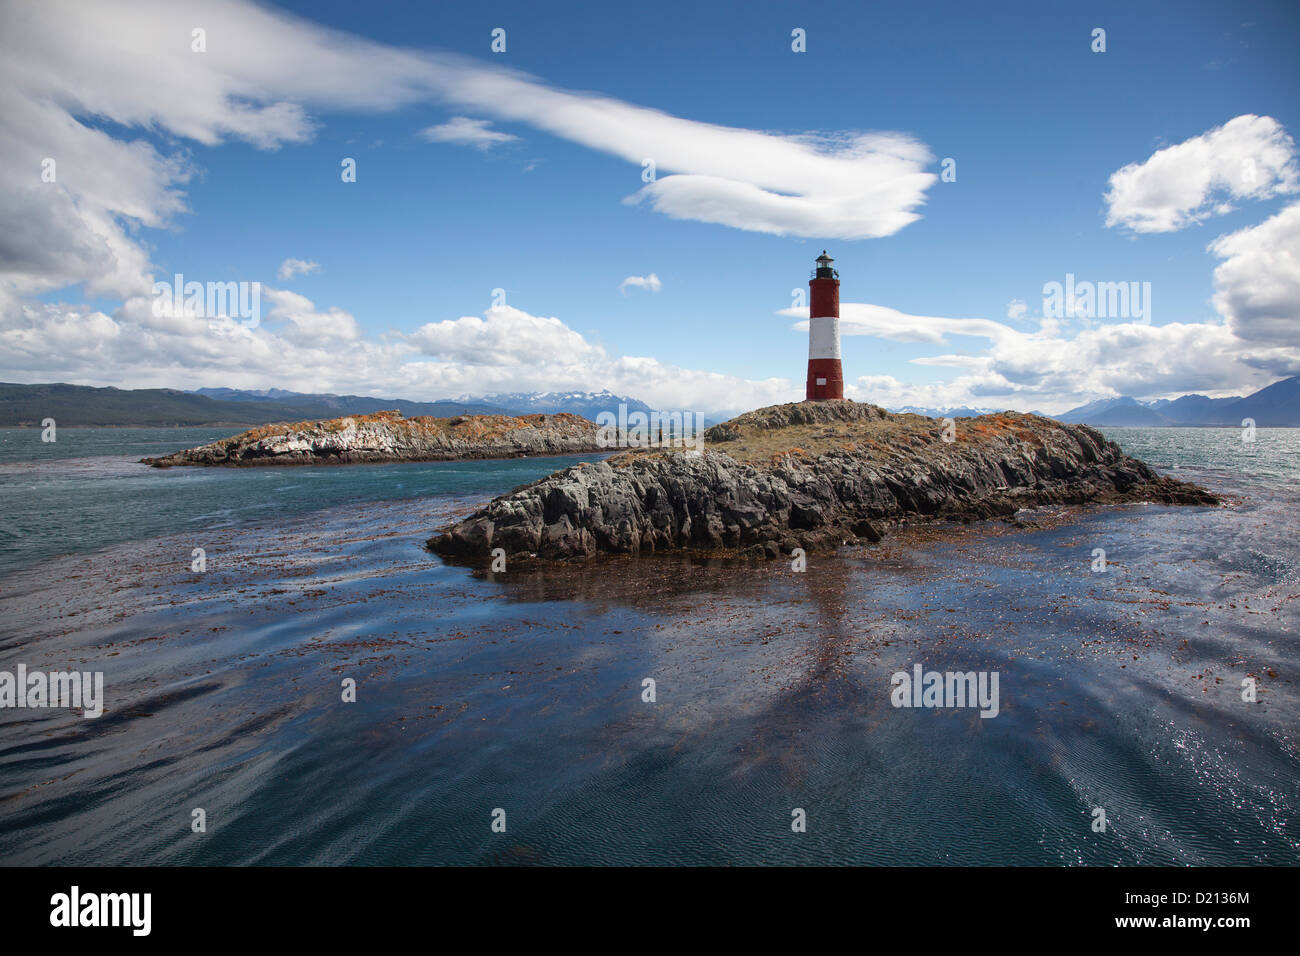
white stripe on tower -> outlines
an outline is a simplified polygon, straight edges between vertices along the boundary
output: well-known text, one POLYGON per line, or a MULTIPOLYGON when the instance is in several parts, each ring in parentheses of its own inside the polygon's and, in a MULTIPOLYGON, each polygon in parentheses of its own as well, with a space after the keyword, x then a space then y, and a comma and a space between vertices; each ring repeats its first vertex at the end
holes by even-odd
POLYGON ((809 344, 809 359, 841 359, 839 316, 810 317, 809 344))

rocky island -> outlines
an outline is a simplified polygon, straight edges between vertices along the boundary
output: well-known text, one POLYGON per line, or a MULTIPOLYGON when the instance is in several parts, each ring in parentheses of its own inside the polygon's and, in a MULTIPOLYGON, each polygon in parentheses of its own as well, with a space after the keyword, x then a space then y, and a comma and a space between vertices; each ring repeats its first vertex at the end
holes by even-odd
POLYGON ((597 554, 690 550, 746 552, 774 557, 797 548, 819 551, 849 542, 876 541, 893 525, 930 520, 1010 517, 1023 508, 1051 504, 1150 502, 1209 505, 1218 499, 1200 487, 1160 475, 1091 428, 1013 412, 954 420, 890 413, 874 405, 838 400, 772 406, 754 411, 708 429, 703 451, 642 447, 602 461, 575 465, 496 499, 463 520, 440 530, 428 543, 431 550, 454 562, 485 565, 498 547, 515 560, 586 558, 597 554))
POLYGON ((162 468, 182 465, 241 466, 459 460, 573 454, 600 450, 597 425, 580 416, 566 413, 517 416, 495 415, 458 416, 449 418, 418 417, 406 419, 397 411, 382 412, 325 420, 261 426, 229 438, 162 457, 141 459, 143 463, 162 468))

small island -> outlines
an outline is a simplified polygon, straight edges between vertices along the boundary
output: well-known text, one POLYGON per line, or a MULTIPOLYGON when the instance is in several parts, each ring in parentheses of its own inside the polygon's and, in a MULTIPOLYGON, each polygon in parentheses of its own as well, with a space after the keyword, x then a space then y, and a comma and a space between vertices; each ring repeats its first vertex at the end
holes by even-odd
POLYGON ((1012 412, 952 420, 891 413, 877 406, 842 399, 785 404, 752 411, 706 430, 702 452, 673 448, 637 448, 603 461, 575 465, 495 499, 468 517, 440 530, 427 545, 449 561, 482 566, 499 547, 513 560, 544 561, 679 550, 760 554, 772 558, 795 549, 825 550, 850 542, 877 542, 890 527, 921 521, 1008 518, 1023 508, 1052 504, 1150 502, 1212 506, 1218 499, 1203 488, 1156 473, 1090 427, 1012 412))
POLYGON ((143 463, 161 468, 190 465, 209 466, 264 466, 467 460, 574 454, 601 450, 597 425, 584 418, 570 413, 523 415, 473 415, 445 418, 423 417, 405 418, 397 410, 323 420, 261 426, 215 442, 162 457, 141 459, 143 463))

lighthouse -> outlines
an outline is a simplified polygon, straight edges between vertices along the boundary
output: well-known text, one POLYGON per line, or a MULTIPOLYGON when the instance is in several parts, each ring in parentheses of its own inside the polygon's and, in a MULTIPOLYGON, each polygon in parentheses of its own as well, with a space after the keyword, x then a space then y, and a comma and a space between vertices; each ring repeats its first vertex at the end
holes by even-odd
POLYGON ((843 400, 843 382, 839 338, 839 283, 837 271, 832 267, 833 259, 824 251, 816 260, 816 268, 810 282, 809 353, 806 392, 806 401, 843 400))

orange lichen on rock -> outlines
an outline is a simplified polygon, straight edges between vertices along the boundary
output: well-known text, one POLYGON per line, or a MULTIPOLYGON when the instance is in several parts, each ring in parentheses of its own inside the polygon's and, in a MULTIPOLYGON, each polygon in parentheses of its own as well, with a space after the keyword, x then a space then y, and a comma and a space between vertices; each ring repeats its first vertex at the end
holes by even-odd
POLYGON ((450 560, 484 565, 498 547, 517 560, 555 560, 682 549, 750 553, 771 558, 799 547, 807 551, 839 548, 847 541, 877 542, 888 528, 919 522, 1000 518, 1011 520, 1025 507, 1152 501, 1171 504, 1213 505, 1218 499, 1204 489, 1157 473, 1088 426, 1063 424, 1040 416, 1003 413, 961 419, 950 433, 951 423, 847 401, 771 405, 708 428, 702 452, 642 448, 601 462, 570 467, 501 496, 469 516, 440 529, 428 546, 450 560))
POLYGON ((517 416, 502 415, 404 418, 398 410, 322 420, 260 426, 227 439, 144 462, 160 467, 189 464, 234 465, 332 463, 469 459, 563 454, 602 450, 597 425, 580 416, 566 413, 517 416))

